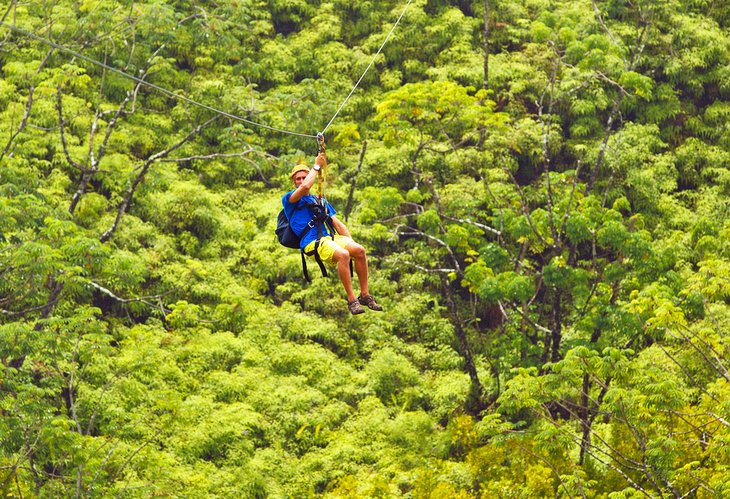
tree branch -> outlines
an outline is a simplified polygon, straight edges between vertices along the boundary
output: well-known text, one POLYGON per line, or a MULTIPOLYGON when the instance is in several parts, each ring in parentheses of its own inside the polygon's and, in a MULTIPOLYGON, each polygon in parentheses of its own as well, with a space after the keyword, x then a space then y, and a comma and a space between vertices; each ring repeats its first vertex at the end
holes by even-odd
MULTIPOLYGON (((615 99, 604 129, 604 136, 600 146, 598 155, 593 167, 590 177, 585 190, 586 195, 592 190, 604 158, 609 138, 613 130, 614 122, 618 116, 621 104, 626 94, 622 87, 619 86, 619 92, 615 99)), ((631 61, 625 61, 625 66, 627 71, 633 71, 644 48, 652 20, 642 16, 642 28, 637 37, 634 48, 636 49, 632 57, 631 61)), ((617 43, 603 21, 594 0, 593 5, 600 22, 604 29, 615 43, 617 43)), ((600 77, 602 73, 598 73, 600 77)))
POLYGON ((569 197, 568 203, 560 227, 559 232, 565 234, 565 227, 571 211, 574 194, 576 190, 578 182, 581 166, 582 168, 582 161, 578 160, 576 171, 573 178, 573 183, 569 197))
POLYGON ((254 161, 246 157, 248 155, 252 153, 256 153, 273 163, 270 158, 277 159, 277 158, 265 152, 255 150, 254 148, 249 148, 248 150, 238 153, 215 153, 207 155, 196 155, 180 158, 173 158, 161 159, 160 162, 170 162, 179 163, 197 160, 207 160, 219 158, 239 158, 254 166, 261 179, 267 188, 273 185, 266 177, 258 164, 254 161))
POLYGON ((417 264, 411 261, 404 261, 403 264, 412 266, 417 269, 427 273, 447 273, 457 272, 457 269, 449 268, 427 268, 417 264))
POLYGON ((502 234, 500 231, 481 223, 473 221, 470 219, 463 219, 452 217, 447 215, 443 215, 443 218, 456 222, 471 225, 498 236, 502 234))
POLYGON ((685 341, 698 353, 703 357, 707 364, 713 368, 718 374, 728 381, 730 381, 730 375, 724 365, 717 359, 719 363, 719 366, 714 363, 709 357, 707 353, 705 352, 697 345, 686 335, 680 331, 678 336, 674 335, 668 328, 664 329, 676 339, 685 341))
POLYGON ((606 25, 604 21, 600 11, 597 5, 595 0, 592 1, 593 8, 599 23, 609 37, 612 41, 615 46, 620 50, 621 48, 619 44, 615 38, 612 33, 606 25))
POLYGON ((138 186, 142 181, 151 166, 157 161, 164 158, 179 148, 201 132, 209 124, 218 119, 217 115, 198 126, 181 140, 168 148, 149 157, 143 165, 141 170, 132 183, 117 209, 117 215, 111 227, 101 235, 100 240, 102 243, 108 241, 116 231, 120 223, 123 216, 127 211, 138 186))
POLYGON ((532 231, 539 240, 546 246, 551 246, 547 242, 539 233, 535 227, 529 212, 529 210, 524 192, 514 176, 505 163, 503 165, 503 169, 509 176, 517 190, 521 200, 521 209, 532 231))
POLYGON ((88 284, 103 293, 115 300, 121 303, 129 303, 140 302, 155 307, 156 305, 149 302, 148 300, 156 300, 169 295, 175 291, 170 291, 156 295, 153 295, 141 297, 129 298, 125 299, 118 296, 108 289, 104 287, 93 281, 89 281, 88 284))
MULTIPOLYGON (((128 91, 123 101, 118 107, 114 113, 114 115, 107 125, 106 133, 99 148, 97 157, 95 157, 93 147, 95 134, 99 119, 107 113, 100 110, 96 112, 90 133, 89 142, 89 159, 90 163, 89 168, 84 170, 78 184, 77 189, 72 198, 69 208, 69 213, 73 214, 81 198, 85 193, 89 183, 94 175, 99 171, 100 164, 106 152, 106 148, 120 116, 127 114, 125 109, 131 100, 133 103, 133 108, 139 90, 144 80, 148 74, 148 70, 152 60, 158 53, 162 46, 147 59, 139 80, 136 84, 133 91, 128 91)), ((61 97, 59 92, 58 102, 59 118, 61 126, 63 141, 63 119, 61 113, 61 97)), ((70 161, 65 145, 64 139, 64 149, 70 161)))
POLYGON ((404 226, 412 232, 404 232, 400 231, 401 227, 405 227, 402 225, 398 225, 395 229, 395 235, 413 235, 427 238, 428 239, 437 243, 446 249, 450 256, 456 268, 456 272, 460 275, 463 273, 460 266, 458 260, 449 245, 444 241, 434 236, 432 236, 424 232, 409 226, 404 226))
POLYGON ((160 163, 170 162, 177 163, 186 162, 194 160, 206 160, 220 158, 243 158, 244 156, 256 151, 252 147, 247 150, 239 153, 215 153, 207 155, 197 155, 179 158, 168 158, 159 160, 160 163))
POLYGON ((65 121, 63 117, 62 104, 62 90, 63 86, 59 84, 57 92, 56 107, 59 120, 59 129, 62 147, 66 159, 71 166, 85 173, 85 168, 71 158, 68 148, 68 145, 65 132, 65 121))
POLYGON ((538 112, 538 116, 541 124, 542 132, 543 166, 543 171, 547 193, 547 204, 548 218, 553 241, 552 246, 559 252, 562 245, 555 224, 553 190, 550 178, 551 165, 551 161, 549 149, 549 140, 550 130, 552 123, 552 110, 555 93, 555 83, 557 79, 558 67, 560 58, 554 43, 550 43, 554 53, 552 74, 550 78, 549 93, 549 99, 547 113, 547 120, 543 116, 543 101, 547 92, 547 88, 543 91, 540 100, 537 104, 538 112))
MULTIPOLYGON (((629 484, 649 498, 653 499, 654 497, 617 466, 608 461, 601 459, 594 451, 594 449, 600 452, 609 459, 614 461, 617 459, 601 449, 592 444, 591 444, 586 451, 590 455, 599 462, 615 471, 623 477, 629 484)), ((564 428, 555 421, 548 417, 547 420, 559 431, 565 434, 577 444, 579 439, 570 432, 564 430, 564 428)), ((619 462, 623 467, 625 465, 619 462)), ((566 408, 569 412, 571 411, 566 408)))
POLYGON ((562 479, 555 466, 546 459, 539 455, 531 451, 525 447, 521 445, 517 444, 517 447, 533 457, 538 459, 547 465, 552 471, 554 475, 555 475, 568 496, 569 498, 573 499, 573 497, 569 490, 567 486, 562 479))
MULTIPOLYGON (((34 96, 35 86, 33 83, 29 88, 29 92, 25 107, 23 116, 16 130, 10 136, 6 145, 0 155, 0 164, 9 151, 14 141, 17 137, 25 128, 30 117, 32 106, 34 102, 34 96)), ((41 62, 36 72, 36 76, 40 73, 50 58, 55 49, 51 48, 46 54, 45 58, 41 62)))
MULTIPOLYGON (((522 310, 518 307, 513 305, 510 308, 520 314, 524 320, 528 322, 532 327, 540 331, 544 332, 552 335, 553 331, 535 322, 522 310)), ((499 306, 502 312, 506 319, 508 317, 504 309, 503 301, 498 301, 499 306)))

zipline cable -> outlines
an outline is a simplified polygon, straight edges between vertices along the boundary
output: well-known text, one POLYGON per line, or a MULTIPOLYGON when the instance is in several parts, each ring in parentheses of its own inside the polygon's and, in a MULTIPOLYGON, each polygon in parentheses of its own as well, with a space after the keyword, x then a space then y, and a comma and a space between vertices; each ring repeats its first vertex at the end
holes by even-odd
POLYGON ((67 53, 91 63, 148 87, 154 89, 163 94, 216 113, 223 116, 255 126, 277 132, 296 136, 317 139, 316 135, 294 132, 274 127, 253 121, 215 108, 178 94, 112 67, 104 63, 91 58, 50 40, 4 22, 0 22, 0 24, 16 32, 57 49, 58 50, 67 53))
POLYGON ((400 15, 376 53, 348 95, 339 107, 332 118, 321 133, 326 132, 329 127, 357 88, 360 83, 375 61, 375 60, 382 50, 402 18, 412 1, 413 0, 409 0, 400 15))
POLYGON ((294 132, 274 127, 250 120, 218 109, 173 92, 120 70, 45 38, 2 21, 0 25, 7 27, 11 30, 81 59, 155 90, 165 95, 188 103, 244 123, 277 132, 295 136, 317 139, 319 145, 321 135, 325 133, 344 107, 374 63, 398 25, 413 0, 408 0, 403 10, 374 56, 336 112, 322 131, 316 135, 294 132))
MULTIPOLYGON (((346 104, 357 88, 362 80, 374 63, 378 55, 379 55, 398 25, 412 1, 408 0, 403 10, 376 53, 371 60, 352 89, 337 110, 332 118, 322 131, 317 134, 318 154, 325 154, 324 138, 324 134, 346 104)), ((326 184, 326 155, 324 167, 318 173, 318 188, 320 202, 324 197, 324 191, 326 184)), ((350 274, 353 275, 352 260, 350 263, 350 274)))

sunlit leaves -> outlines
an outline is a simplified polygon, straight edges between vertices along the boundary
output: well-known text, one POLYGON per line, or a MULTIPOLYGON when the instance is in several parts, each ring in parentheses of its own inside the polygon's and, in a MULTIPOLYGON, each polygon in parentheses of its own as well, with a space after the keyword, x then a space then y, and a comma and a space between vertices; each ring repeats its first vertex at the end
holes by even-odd
MULTIPOLYGON (((14 33, 5 38, 0 95, 2 165, 0 180, 0 467, 15 474, 0 478, 4 495, 270 497, 473 497, 723 495, 728 471, 728 264, 728 43, 722 28, 728 9, 710 2, 571 2, 532 0, 490 3, 489 83, 483 81, 482 2, 415 2, 328 132, 329 197, 341 213, 353 183, 350 230, 369 249, 370 288, 387 312, 349 317, 337 278, 302 282, 299 255, 277 246, 271 230, 291 161, 311 161, 314 141, 223 119, 152 167, 140 183, 113 238, 98 242, 146 160, 186 134, 210 113, 143 87, 113 121, 133 82, 56 50, 38 73, 48 48, 14 33), (84 172, 97 165, 72 215, 67 211, 84 172), (474 410, 474 376, 482 382, 484 405, 474 410), (61 142, 56 94, 60 92, 66 144, 61 142), (35 94, 26 125, 22 125, 31 84, 35 94), (365 139, 369 142, 361 165, 358 154, 365 139)), ((365 68, 404 5, 393 2, 307 2, 299 0, 135 3, 132 7, 115 2, 32 2, 13 5, 12 22, 136 74, 149 63, 146 80, 241 116, 297 132, 313 133, 326 124, 365 68)))
POLYGON ((482 101, 481 95, 470 95, 468 89, 450 82, 442 81, 441 82, 410 84, 388 93, 377 107, 376 121, 382 123, 384 138, 387 144, 404 140, 410 142, 416 139, 410 131, 419 130, 433 137, 439 133, 439 122, 449 122, 448 133, 455 139, 461 139, 466 133, 486 124, 491 112, 489 101, 482 101))

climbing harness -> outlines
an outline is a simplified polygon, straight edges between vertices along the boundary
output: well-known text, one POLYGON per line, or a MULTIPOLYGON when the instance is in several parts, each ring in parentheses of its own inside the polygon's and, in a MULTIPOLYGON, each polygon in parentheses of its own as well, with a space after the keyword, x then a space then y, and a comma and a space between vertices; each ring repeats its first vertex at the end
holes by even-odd
POLYGON ((327 209, 327 203, 320 198, 316 203, 308 204, 309 209, 313 212, 313 216, 307 226, 309 229, 316 228, 317 232, 317 237, 313 249, 307 252, 302 249, 301 254, 304 276, 307 281, 311 282, 306 265, 305 256, 313 256, 319 267, 323 277, 327 277, 327 272, 318 250, 323 238, 330 237, 334 242, 334 235, 337 233, 335 229, 327 209), (328 236, 324 236, 324 228, 327 228, 328 236))
MULTIPOLYGON (((305 228, 302 234, 297 234, 292 228, 283 209, 279 212, 277 223, 276 233, 279 243, 286 247, 300 249, 303 273, 306 281, 311 282, 306 263, 305 256, 313 256, 319 267, 323 277, 327 277, 327 272, 318 250, 323 238, 330 237, 334 240, 334 235, 337 233, 327 209, 326 201, 322 204, 317 200, 312 203, 306 202, 304 206, 294 205, 294 211, 301 209, 309 209, 312 213, 312 217, 305 228), (300 246, 301 237, 310 230, 316 228, 317 232, 317 236, 313 250, 306 252, 300 246), (324 235, 326 228, 328 235, 324 235)), ((352 275, 352 264, 350 271, 352 275)))
MULTIPOLYGON (((318 195, 314 197, 314 202, 307 202, 301 207, 298 202, 293 209, 308 209, 312 216, 304 230, 301 234, 296 234, 289 224, 285 211, 281 210, 278 216, 276 234, 281 245, 293 248, 300 248, 303 273, 306 280, 311 282, 306 263, 305 256, 313 256, 319 267, 323 277, 327 277, 327 271, 318 251, 323 237, 331 237, 334 241, 334 235, 337 233, 332 222, 324 192, 326 180, 326 156, 317 173, 318 195), (301 237, 312 229, 316 229, 317 234, 313 249, 306 252, 300 246, 301 237), (327 230, 327 236, 324 235, 327 230)), ((316 135, 318 146, 318 154, 325 154, 324 136, 321 132, 316 135)))

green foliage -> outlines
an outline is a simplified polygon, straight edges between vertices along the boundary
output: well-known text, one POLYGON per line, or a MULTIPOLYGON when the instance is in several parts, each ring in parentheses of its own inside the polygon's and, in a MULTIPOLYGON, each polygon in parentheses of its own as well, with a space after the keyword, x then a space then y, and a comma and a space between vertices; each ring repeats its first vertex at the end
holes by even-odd
POLYGON ((399 396, 408 398, 413 396, 419 377, 416 370, 406 358, 390 350, 384 350, 375 354, 368 364, 366 371, 369 381, 370 387, 383 403, 396 402, 399 396))
POLYGON ((350 317, 336 276, 304 284, 298 254, 277 245, 272 229, 293 161, 311 162, 315 141, 221 116, 197 131, 213 114, 2 26, 0 109, 0 491, 7 497, 670 497, 728 496, 730 267, 729 42, 726 29, 730 11, 721 1, 616 1, 413 2, 391 34, 403 2, 272 0, 85 2, 31 0, 6 6, 5 21, 195 101, 270 126, 310 135, 327 127, 328 197, 341 214, 349 202, 349 231, 368 251, 371 290, 387 311, 350 317), (360 77, 389 33, 390 39, 360 82, 360 77))

